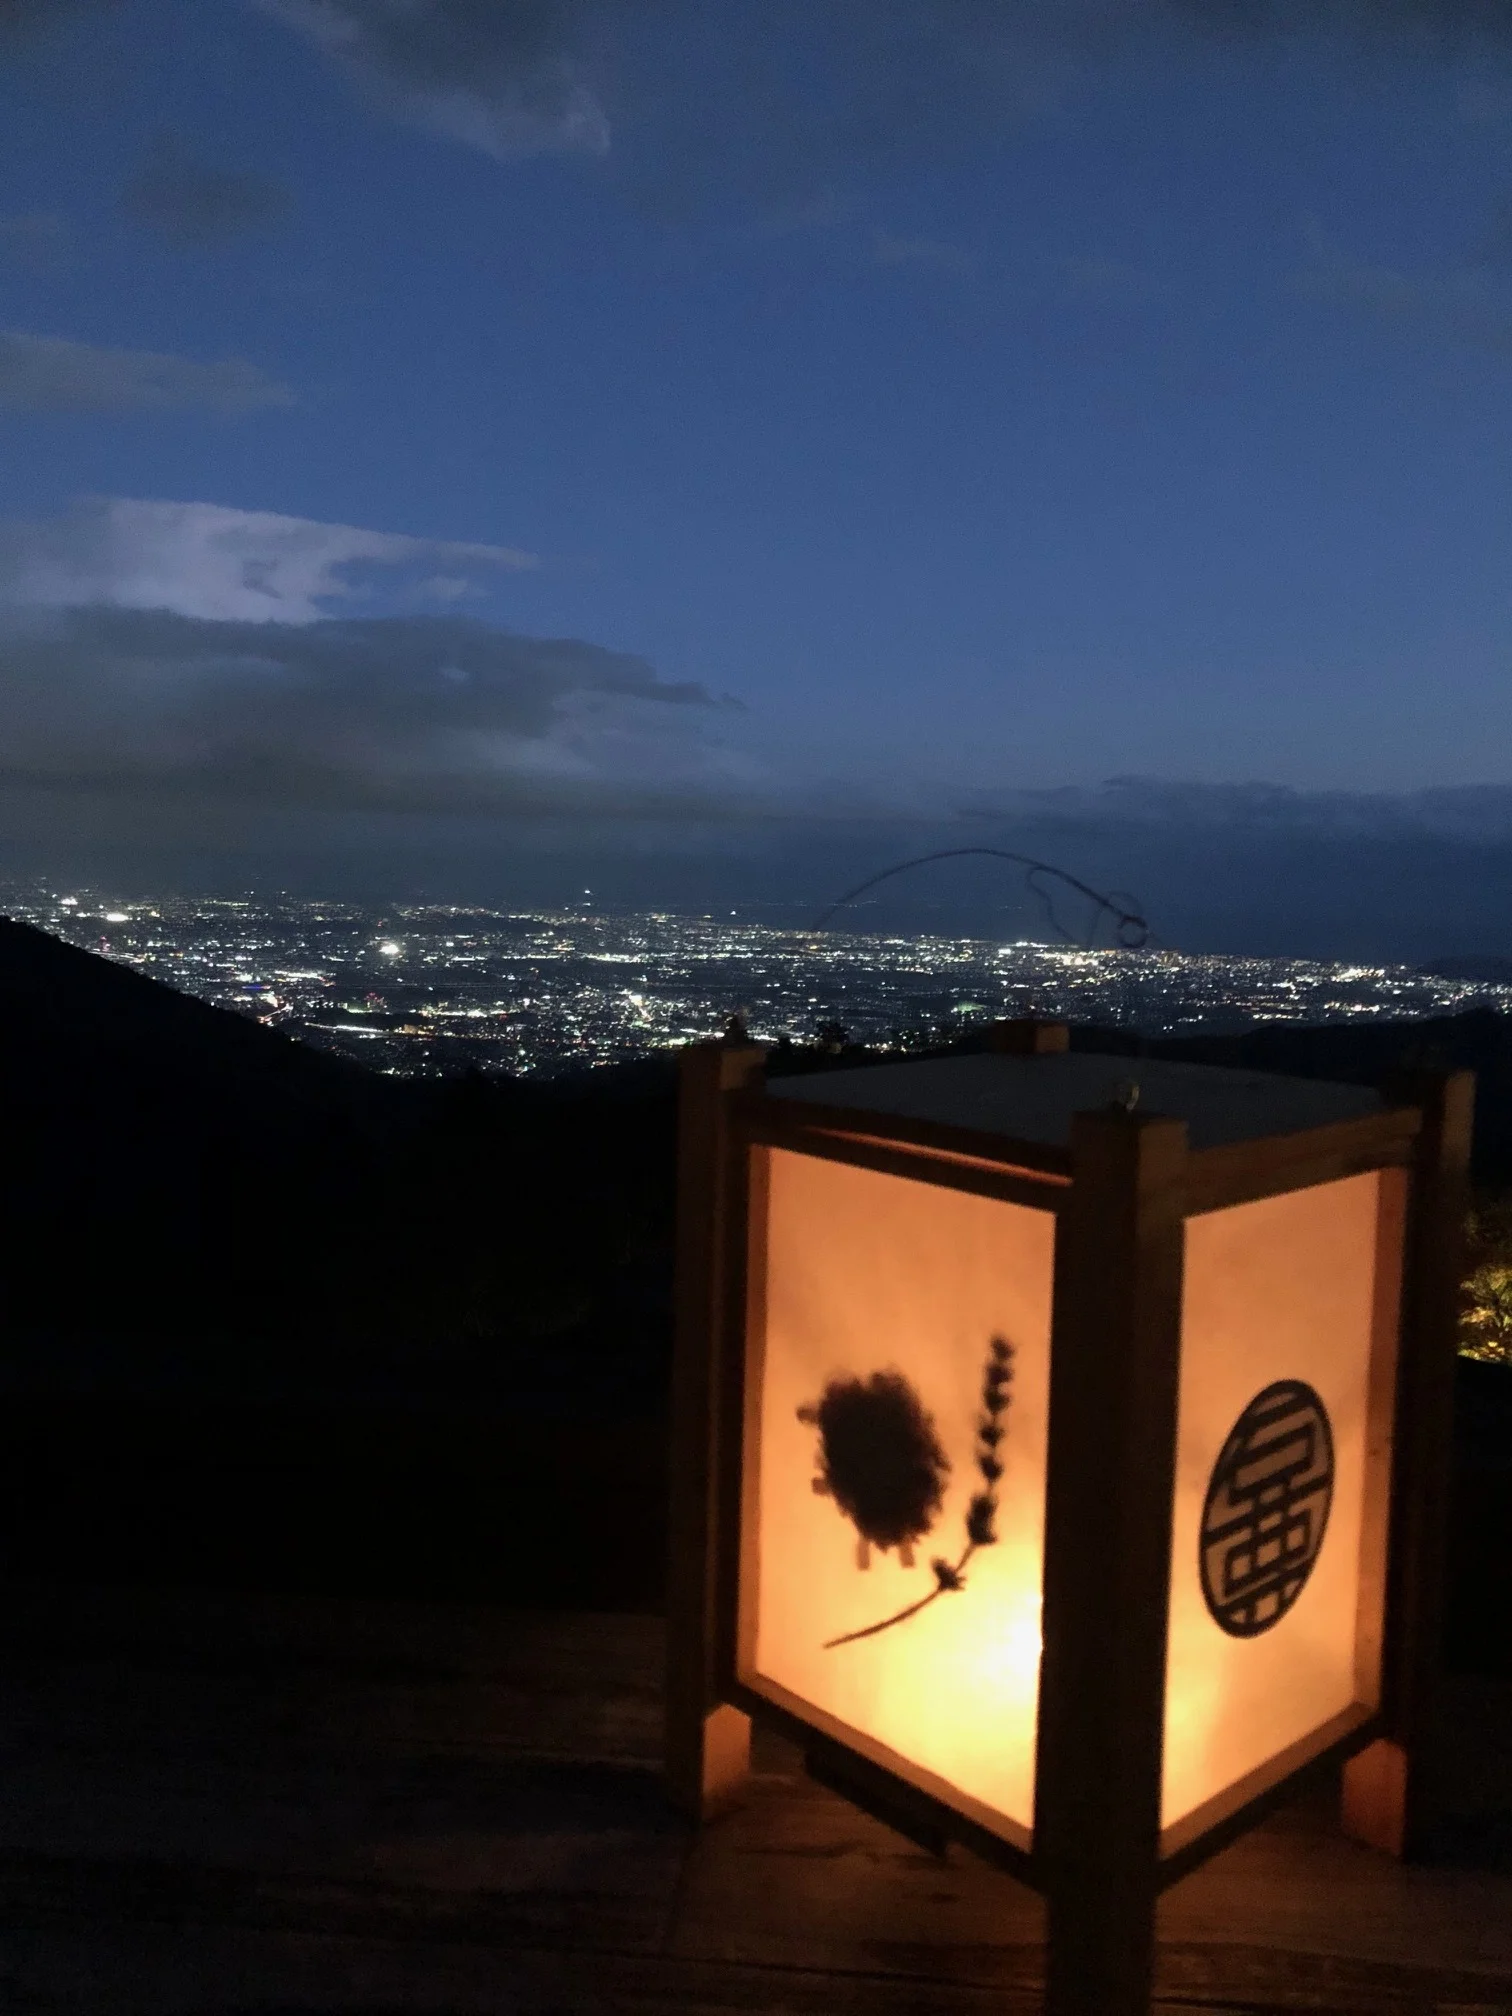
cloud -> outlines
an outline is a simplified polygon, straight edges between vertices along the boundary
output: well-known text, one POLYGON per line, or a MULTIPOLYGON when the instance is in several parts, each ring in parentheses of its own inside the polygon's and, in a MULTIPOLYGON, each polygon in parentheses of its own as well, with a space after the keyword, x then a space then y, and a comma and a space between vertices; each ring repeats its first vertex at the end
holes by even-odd
POLYGON ((0 331, 0 405, 33 412, 150 412, 194 408, 227 415, 294 405, 293 392, 247 360, 233 358, 207 363, 163 353, 112 348, 12 331, 0 331))
POLYGON ((316 46, 391 112, 405 120, 502 160, 545 152, 601 154, 609 147, 609 126, 603 107, 584 77, 577 43, 595 9, 561 0, 255 0, 262 9, 316 46))
POLYGON ((492 544, 433 540, 215 505, 115 498, 88 500, 54 521, 0 523, 0 792, 116 806, 130 828, 159 805, 316 813, 501 814, 529 808, 612 814, 711 803, 756 775, 751 763, 727 745, 731 712, 696 684, 664 681, 643 658, 578 639, 522 636, 456 613, 456 602, 502 574, 535 566, 534 556, 492 544), (448 612, 414 614, 416 601, 448 612))
POLYGON ((292 207, 292 194, 283 184, 261 174, 228 169, 199 156, 179 137, 165 134, 152 143, 122 193, 123 209, 135 222, 155 232, 177 249, 219 249, 244 234, 280 223, 292 207))
POLYGON ((1305 790, 1263 781, 1203 782, 1122 775, 1098 785, 972 794, 959 801, 959 812, 970 818, 1127 829, 1165 830, 1194 837, 1218 833, 1322 835, 1364 840, 1431 836, 1475 844, 1512 844, 1512 785, 1485 784, 1395 792, 1305 790))
POLYGON ((760 7, 711 7, 703 0, 422 0, 254 0, 258 7, 323 53, 390 114, 499 159, 551 152, 608 156, 641 202, 677 214, 735 194, 762 215, 802 215, 828 191, 843 205, 847 176, 857 165, 951 151, 1010 131, 1089 87, 1149 74, 1239 39, 1308 39, 1353 61, 1379 51, 1396 58, 1490 56, 1493 70, 1512 41, 1512 10, 1505 0, 1220 0, 1015 0, 765 0, 760 7))
POLYGON ((451 605, 502 573, 534 568, 535 556, 497 545, 433 540, 203 503, 111 498, 87 500, 59 519, 0 523, 0 604, 59 608, 93 603, 133 609, 160 609, 203 619, 308 624, 382 587, 387 594, 451 605))
POLYGON ((706 724, 720 713, 701 686, 663 682, 646 660, 579 640, 523 637, 457 616, 328 620, 303 625, 210 620, 160 610, 93 608, 12 611, 0 631, 0 786, 151 805, 161 799, 312 811, 494 814, 578 806, 611 813, 711 796, 732 770, 706 724))
POLYGON ((1097 886, 1122 885, 1137 892, 1162 945, 1266 955, 1409 960, 1464 952, 1503 951, 1512 881, 1512 784, 1487 784, 1396 792, 1295 789, 1261 780, 1220 783, 1126 775, 1097 786, 978 794, 961 802, 957 831, 983 843, 1015 848, 1061 864, 1097 886))

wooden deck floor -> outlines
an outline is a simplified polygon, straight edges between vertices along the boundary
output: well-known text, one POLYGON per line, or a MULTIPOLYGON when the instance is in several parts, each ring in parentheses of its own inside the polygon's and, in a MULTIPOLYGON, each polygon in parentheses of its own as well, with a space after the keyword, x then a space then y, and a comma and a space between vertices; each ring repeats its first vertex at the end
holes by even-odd
MULTIPOLYGON (((887 2016, 1028 2011, 1037 2008, 1039 1906, 1029 1893, 963 1854, 938 1863, 805 1780, 791 1751, 764 1742, 750 1805, 695 1841, 662 1810, 654 1769, 659 1717, 660 1627, 638 1617, 519 1616, 459 1608, 31 1587, 6 1589, 0 1633, 0 2010, 7 2016, 301 2016, 318 2011, 445 2016, 643 2016, 674 2009, 689 2016, 887 2016)), ((1490 1682, 1457 1686, 1458 1814, 1447 1866, 1406 1870, 1337 1839, 1326 1799, 1291 1808, 1172 1891, 1162 1907, 1161 2009, 1172 2011, 1512 2012, 1512 1687, 1490 1682)))

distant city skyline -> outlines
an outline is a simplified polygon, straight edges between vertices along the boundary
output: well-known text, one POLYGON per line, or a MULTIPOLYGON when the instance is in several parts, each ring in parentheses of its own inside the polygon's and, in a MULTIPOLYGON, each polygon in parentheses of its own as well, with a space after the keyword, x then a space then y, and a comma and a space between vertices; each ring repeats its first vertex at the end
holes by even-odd
POLYGON ((1268 1022, 1317 1023, 1452 1014, 1480 1005, 1512 1014, 1512 962, 1505 983, 1428 975, 1405 967, 1091 949, 1071 943, 781 928, 733 915, 682 918, 671 913, 495 912, 468 906, 359 905, 269 897, 125 899, 12 885, 0 891, 6 912, 199 998, 256 1018, 376 1070, 416 1076, 478 1067, 528 1076, 645 1057, 718 1033, 737 1015, 760 1042, 811 1042, 829 1024, 859 1042, 900 1047, 963 1032, 983 1021, 1029 1012, 1156 1035, 1222 1032, 1268 1022))
POLYGON ((537 902, 587 875, 627 904, 803 903, 955 831, 1047 839, 1093 882, 1133 881, 1176 938, 1204 945, 1405 956, 1507 946, 1512 886, 1512 462, 1512 11, 1480 1, 777 0, 750 9, 683 0, 22 0, 0 11, 0 863, 17 872, 124 870, 152 883, 523 889, 537 902))

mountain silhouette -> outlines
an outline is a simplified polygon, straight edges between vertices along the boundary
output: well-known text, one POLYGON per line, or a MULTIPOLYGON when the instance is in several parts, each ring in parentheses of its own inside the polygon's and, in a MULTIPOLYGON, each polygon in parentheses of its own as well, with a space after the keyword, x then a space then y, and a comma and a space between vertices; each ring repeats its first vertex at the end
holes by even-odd
POLYGON ((659 1073, 649 1102, 633 1077, 595 1099, 468 1076, 438 1082, 380 1076, 18 923, 0 920, 0 1091, 7 1143, 0 1183, 0 1254, 8 1306, 0 1362, 13 1376, 50 1377, 66 1370, 183 1377, 508 1382, 581 1356, 656 1367, 662 1356, 645 1333, 660 1324, 671 1215, 670 1083, 659 1073))

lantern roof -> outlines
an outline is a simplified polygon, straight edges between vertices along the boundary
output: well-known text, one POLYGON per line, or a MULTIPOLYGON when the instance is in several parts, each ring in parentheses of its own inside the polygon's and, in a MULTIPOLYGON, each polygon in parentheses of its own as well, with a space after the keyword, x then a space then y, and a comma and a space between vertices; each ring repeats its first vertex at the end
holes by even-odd
POLYGON ((1068 1147, 1073 1115, 1128 1102, 1128 1088, 1138 1087, 1137 1110, 1185 1121, 1192 1148, 1199 1150, 1305 1131, 1382 1113, 1385 1101, 1371 1088, 1200 1064, 1080 1052, 1036 1056, 972 1055, 838 1070, 768 1081, 767 1092, 775 1098, 951 1126, 1061 1148, 1068 1147))

